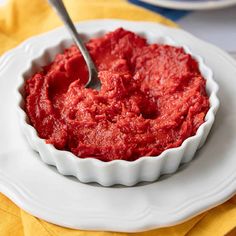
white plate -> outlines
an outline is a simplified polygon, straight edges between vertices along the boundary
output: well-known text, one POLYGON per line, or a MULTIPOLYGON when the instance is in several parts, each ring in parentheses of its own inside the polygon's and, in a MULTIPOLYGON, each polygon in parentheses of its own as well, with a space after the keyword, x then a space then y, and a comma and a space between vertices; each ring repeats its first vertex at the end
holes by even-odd
POLYGON ((201 55, 215 74, 215 79, 220 87, 219 97, 221 102, 221 107, 219 111, 212 131, 205 146, 198 152, 196 158, 187 166, 182 168, 176 174, 163 178, 159 181, 149 184, 143 184, 132 187, 115 187, 107 188, 96 185, 89 185, 83 184, 74 179, 63 176, 57 173, 54 168, 44 164, 38 159, 38 154, 32 151, 21 133, 17 122, 16 103, 14 99, 16 91, 16 78, 20 71, 25 70, 30 59, 40 53, 41 48, 50 43, 55 44, 63 38, 66 33, 65 29, 61 28, 43 35, 32 38, 3 56, 0 60, 0 109, 1 113, 0 132, 0 190, 22 208, 33 215, 59 225, 81 229, 118 231, 135 232, 177 224, 221 203, 231 197, 236 191, 236 78, 236 63, 232 58, 218 48, 202 41, 179 29, 170 28, 154 23, 131 22, 114 20, 99 20, 80 23, 78 29, 89 32, 104 25, 109 31, 121 26, 127 29, 136 31, 145 29, 151 33, 168 35, 180 44, 187 45, 193 53, 201 55))
POLYGON ((205 10, 218 9, 227 7, 232 6, 236 4, 236 0, 140 0, 140 1, 152 4, 157 6, 164 7, 172 9, 183 10, 205 10))

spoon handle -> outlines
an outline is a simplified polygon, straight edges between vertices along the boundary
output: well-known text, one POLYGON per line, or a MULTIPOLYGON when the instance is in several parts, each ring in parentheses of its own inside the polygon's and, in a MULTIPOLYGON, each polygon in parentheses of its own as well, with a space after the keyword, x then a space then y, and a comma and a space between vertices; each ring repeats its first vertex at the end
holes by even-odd
POLYGON ((97 77, 97 71, 96 67, 93 62, 88 51, 78 33, 66 9, 64 5, 62 0, 48 0, 48 1, 56 11, 59 16, 64 23, 72 37, 75 43, 80 50, 82 55, 83 56, 88 68, 89 74, 89 79, 86 85, 86 86, 91 83, 91 85, 93 81, 90 80, 94 79, 91 77, 97 77))

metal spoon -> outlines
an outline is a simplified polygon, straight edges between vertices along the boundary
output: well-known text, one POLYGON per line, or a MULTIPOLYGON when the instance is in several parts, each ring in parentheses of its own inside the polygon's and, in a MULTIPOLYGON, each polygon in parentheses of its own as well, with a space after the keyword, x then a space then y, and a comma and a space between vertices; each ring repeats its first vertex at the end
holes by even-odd
POLYGON ((87 82, 84 87, 88 87, 100 90, 101 84, 99 79, 98 78, 98 74, 97 69, 88 51, 78 33, 64 5, 62 0, 48 0, 49 2, 56 11, 59 16, 68 30, 74 41, 76 45, 79 49, 82 55, 83 56, 87 66, 89 74, 89 77, 87 82))

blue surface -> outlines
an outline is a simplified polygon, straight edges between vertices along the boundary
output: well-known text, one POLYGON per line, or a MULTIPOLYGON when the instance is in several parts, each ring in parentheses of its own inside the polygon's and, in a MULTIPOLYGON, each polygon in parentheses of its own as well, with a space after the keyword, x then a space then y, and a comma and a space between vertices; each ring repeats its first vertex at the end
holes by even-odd
POLYGON ((180 10, 176 10, 165 8, 163 8, 146 3, 142 2, 138 0, 128 0, 128 2, 134 4, 152 11, 162 15, 163 16, 170 19, 174 21, 178 21, 180 19, 191 12, 192 11, 180 10))

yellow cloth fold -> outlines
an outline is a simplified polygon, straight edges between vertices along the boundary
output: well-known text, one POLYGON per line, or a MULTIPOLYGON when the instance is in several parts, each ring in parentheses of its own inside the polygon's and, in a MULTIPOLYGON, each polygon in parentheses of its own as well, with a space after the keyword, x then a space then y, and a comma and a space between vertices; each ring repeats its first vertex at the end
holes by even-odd
MULTIPOLYGON (((18 44, 22 41, 29 37, 52 29, 63 24, 49 6, 46 0, 10 0, 6 6, 0 7, 0 54, 18 44)), ((108 18, 147 21, 154 21, 174 26, 176 24, 161 16, 128 3, 124 0, 65 0, 64 2, 74 21, 108 18)))
MULTIPOLYGON (((54 225, 37 218, 27 213, 18 207, 0 192, 0 236, 78 236, 125 236, 129 235, 146 236, 174 235, 178 236, 187 235, 215 236, 220 235, 224 235, 233 229, 236 225, 236 196, 225 203, 211 210, 183 223, 176 226, 139 233, 132 234, 124 233, 98 232, 93 232, 69 229, 54 225)), ((47 31, 61 25, 60 21, 53 11, 49 7, 46 0, 11 0, 4 6, 0 8, 0 54, 17 45, 28 37, 47 31)), ((169 25, 175 26, 175 23, 159 15, 130 4, 124 0, 67 0, 65 3, 74 21, 85 20, 99 18, 113 18, 120 19, 154 21, 169 25)))
MULTIPOLYGON (((159 229, 138 233, 127 233, 105 232, 100 232, 79 230, 75 230, 61 227, 47 222, 37 218, 27 213, 18 207, 6 197, 2 194, 0 194, 0 236, 134 236, 164 236, 168 235, 172 236, 182 236, 186 235, 191 236, 221 236, 225 235, 235 227, 236 223, 236 196, 225 203, 187 221, 181 224, 175 226, 159 229)), ((236 230, 235 232, 231 235, 236 235, 236 230)))

